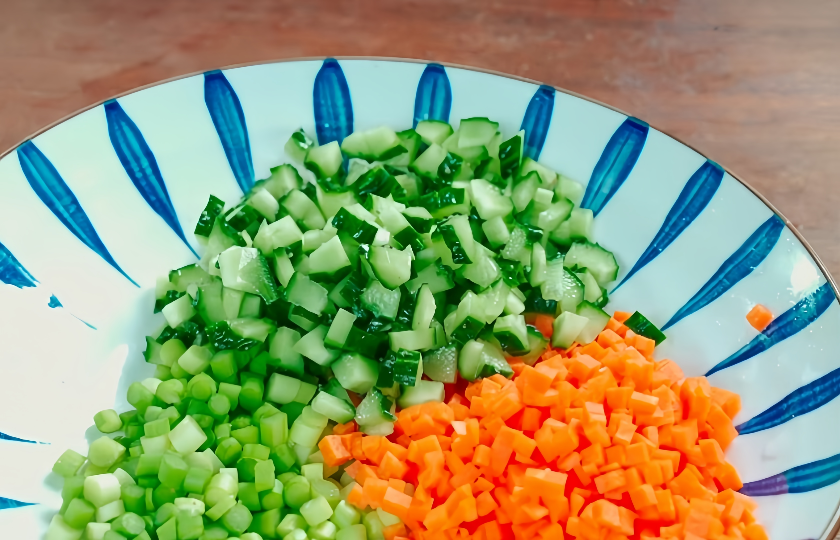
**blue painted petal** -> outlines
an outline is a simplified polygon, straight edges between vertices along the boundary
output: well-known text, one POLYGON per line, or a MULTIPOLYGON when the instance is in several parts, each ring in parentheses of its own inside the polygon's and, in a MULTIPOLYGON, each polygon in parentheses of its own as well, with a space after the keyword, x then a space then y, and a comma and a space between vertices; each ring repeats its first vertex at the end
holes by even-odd
POLYGON ((344 138, 353 132, 354 126, 353 111, 349 88, 343 72, 338 62, 334 59, 328 58, 324 62, 315 79, 313 91, 313 103, 317 138, 320 145, 335 141, 342 142, 344 138))
POLYGON ((24 268, 4 245, 0 242, 0 282, 20 288, 36 286, 37 280, 24 268))
POLYGON ((187 240, 180 224, 161 173, 151 149, 133 120, 127 115, 117 100, 110 100, 104 104, 110 141, 124 169, 134 185, 147 203, 167 224, 198 258, 198 255, 187 240))
POLYGON ((612 136, 601 155, 592 173, 580 207, 591 209, 596 216, 600 213, 627 178, 635 165, 643 149, 649 129, 648 123, 629 116, 619 127, 612 136))
POLYGON ((19 501, 2 497, 0 497, 0 510, 10 509, 28 506, 34 505, 37 503, 31 503, 19 501))
POLYGON ((749 496, 765 496, 792 493, 801 493, 813 491, 833 484, 840 480, 840 454, 825 459, 792 468, 782 473, 761 480, 745 483, 740 492, 749 496))
POLYGON ((61 303, 58 298, 53 295, 51 295, 50 299, 48 304, 50 308, 54 308, 63 307, 61 303))
POLYGON ((525 130, 525 138, 524 147, 525 155, 534 160, 538 160, 545 141, 552 117, 555 98, 555 88, 545 85, 541 85, 530 101, 523 118, 520 130, 525 130))
MULTIPOLYGON (((423 120, 436 120, 448 122, 452 103, 452 92, 450 83, 444 67, 438 64, 431 63, 427 65, 419 81, 416 93, 414 112, 413 127, 423 120)), ((349 90, 347 102, 349 103, 349 90)))
POLYGON ((36 443, 36 441, 28 440, 16 437, 0 432, 0 440, 4 440, 17 442, 32 443, 36 443))
POLYGON ((39 198, 50 210, 78 239, 95 252, 136 286, 140 286, 122 270, 113 258, 99 237, 95 229, 77 199, 48 158, 40 151, 32 141, 27 141, 16 150, 23 173, 39 198))
POLYGON ((762 431, 780 425, 814 410, 828 403, 840 394, 840 367, 824 376, 794 391, 774 405, 736 428, 741 435, 762 431))
POLYGON ((714 195, 721 183, 724 170, 718 165, 708 159, 690 178, 681 192, 654 238, 629 272, 612 292, 614 292, 640 270, 661 254, 697 217, 706 207, 714 195))
POLYGON ((692 298, 676 312, 662 328, 663 331, 672 326, 682 319, 701 309, 715 300, 748 275, 765 259, 777 242, 784 227, 783 221, 774 214, 753 233, 718 269, 714 274, 692 298))
POLYGON ((802 299, 791 308, 775 319, 766 327, 764 331, 735 353, 715 366, 705 374, 707 376, 747 360, 779 343, 801 331, 817 319, 835 300, 835 296, 830 284, 827 282, 815 291, 802 299))
POLYGON ((204 73, 204 92, 205 102, 233 173, 243 193, 247 193, 253 186, 255 179, 248 132, 244 114, 240 101, 232 86, 221 71, 215 70, 204 73))

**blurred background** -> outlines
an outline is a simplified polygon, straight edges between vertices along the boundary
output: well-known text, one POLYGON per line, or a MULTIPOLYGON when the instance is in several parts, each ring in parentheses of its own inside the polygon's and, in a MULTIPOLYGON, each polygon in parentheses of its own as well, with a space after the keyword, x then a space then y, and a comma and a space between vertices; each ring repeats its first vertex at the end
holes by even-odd
POLYGON ((226 0, 122 0, 2 0, 0 12, 0 149, 11 148, 39 129, 83 107, 143 85, 184 74, 234 64, 304 56, 366 55, 417 58, 495 70, 555 85, 613 105, 654 125, 722 164, 762 193, 800 229, 835 276, 840 277, 840 167, 840 0, 555 0, 551 1, 433 0, 226 0))

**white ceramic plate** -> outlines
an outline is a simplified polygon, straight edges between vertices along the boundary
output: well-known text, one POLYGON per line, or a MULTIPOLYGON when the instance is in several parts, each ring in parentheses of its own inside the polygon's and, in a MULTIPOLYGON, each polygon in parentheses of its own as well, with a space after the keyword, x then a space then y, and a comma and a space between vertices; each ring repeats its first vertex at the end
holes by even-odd
POLYGON ((759 517, 774 540, 827 538, 834 526, 840 493, 840 432, 831 425, 840 412, 840 310, 830 278, 791 226, 744 184, 692 149, 636 119, 589 100, 528 81, 468 69, 406 61, 366 59, 319 59, 271 63, 209 72, 162 83, 95 106, 40 133, 0 158, 0 282, 0 362, 0 446, 0 537, 39 538, 60 503, 57 479, 48 474, 56 457, 68 447, 85 453, 94 413, 105 408, 128 409, 124 396, 130 382, 153 372, 143 361, 144 336, 162 325, 160 315, 152 316, 154 279, 170 269, 194 262, 200 249, 191 231, 210 193, 232 202, 273 166, 287 161, 283 147, 290 134, 301 127, 324 142, 384 123, 400 130, 425 117, 451 121, 483 115, 499 121, 505 134, 526 128, 528 154, 563 174, 588 186, 584 205, 596 212, 596 239, 616 254, 621 270, 609 308, 642 312, 667 331, 658 355, 676 360, 689 376, 709 373, 711 384, 741 393, 744 408, 736 420, 742 434, 727 453, 746 483, 743 491, 759 497, 759 517), (755 332, 744 316, 757 302, 769 307, 777 317, 763 333, 755 332))

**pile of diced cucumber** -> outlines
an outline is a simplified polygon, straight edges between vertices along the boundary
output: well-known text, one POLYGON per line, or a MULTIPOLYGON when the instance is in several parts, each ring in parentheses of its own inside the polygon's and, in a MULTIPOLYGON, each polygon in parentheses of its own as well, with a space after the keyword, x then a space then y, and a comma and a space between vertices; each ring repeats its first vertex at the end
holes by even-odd
POLYGON ((547 339, 529 323, 538 314, 554 317, 553 347, 591 342, 608 323, 606 285, 616 278, 618 267, 612 254, 592 241, 593 212, 579 207, 585 188, 523 155, 524 131, 506 139, 490 119, 463 119, 458 129, 440 121, 422 121, 413 129, 397 132, 386 126, 360 132, 319 147, 301 130, 284 147, 295 163, 278 166, 234 207, 211 195, 194 231, 205 247, 201 263, 174 270, 157 284, 155 309, 168 323, 157 336, 147 338, 146 361, 157 366, 154 377, 130 385, 127 399, 136 410, 126 412, 102 411, 94 422, 105 435, 92 444, 87 458, 68 450, 53 469, 65 478, 62 507, 50 526, 47 540, 200 539, 381 540, 383 528, 398 518, 378 510, 363 515, 341 500, 350 478, 337 468, 325 466, 316 444, 338 424, 354 421, 365 434, 391 435, 395 409, 444 399, 444 384, 494 375, 512 376, 508 356, 533 364, 546 348, 547 339))

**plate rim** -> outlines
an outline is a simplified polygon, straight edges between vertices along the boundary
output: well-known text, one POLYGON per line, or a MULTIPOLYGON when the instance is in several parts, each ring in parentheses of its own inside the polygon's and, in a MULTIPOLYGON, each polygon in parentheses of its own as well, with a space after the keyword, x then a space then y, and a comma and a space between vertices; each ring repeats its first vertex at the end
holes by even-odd
MULTIPOLYGON (((565 88, 536 80, 491 69, 472 66, 451 62, 399 57, 358 55, 338 56, 321 55, 281 58, 229 64, 221 67, 194 71, 160 80, 133 88, 92 103, 60 118, 33 132, 12 146, 0 152, 0 160, 12 153, 22 144, 79 115, 100 106, 109 101, 155 87, 196 76, 214 70, 226 70, 263 65, 313 61, 323 61, 330 58, 338 61, 347 60, 355 60, 421 64, 436 64, 446 67, 487 74, 527 83, 552 87, 558 92, 578 98, 630 117, 636 116, 615 106, 565 88)), ((784 214, 780 211, 760 192, 728 167, 715 161, 726 172, 746 188, 776 215, 780 218, 806 250, 831 285, 835 296, 840 302, 840 290, 837 283, 819 256, 802 234, 784 214)), ((840 530, 840 499, 838 499, 834 514, 824 532, 817 540, 833 540, 840 530)), ((659 128, 655 124, 647 123, 653 128, 699 154, 702 158, 711 159, 706 154, 683 140, 659 128)))

